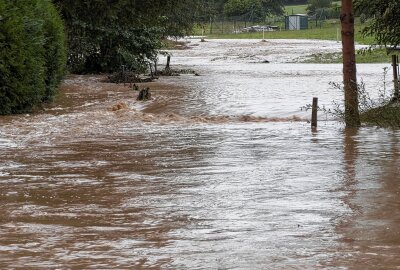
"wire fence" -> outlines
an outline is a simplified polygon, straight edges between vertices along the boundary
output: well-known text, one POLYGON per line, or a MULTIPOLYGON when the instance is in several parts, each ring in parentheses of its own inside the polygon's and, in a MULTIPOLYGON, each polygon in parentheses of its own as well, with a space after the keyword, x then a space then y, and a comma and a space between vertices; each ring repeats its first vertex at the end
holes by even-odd
POLYGON ((208 22, 203 22, 201 29, 202 33, 197 34, 210 34, 212 35, 237 33, 246 32, 251 32, 267 30, 268 31, 273 29, 277 30, 283 27, 284 29, 284 17, 278 17, 271 19, 261 19, 256 17, 236 16, 228 17, 220 16, 218 17, 210 18, 208 22))
MULTIPOLYGON (((215 16, 202 20, 201 25, 196 34, 203 35, 215 35, 247 32, 268 31, 282 31, 287 30, 287 23, 286 16, 264 17, 254 11, 252 11, 240 16, 232 16, 228 17, 223 15, 215 16)), ((307 21, 308 21, 309 28, 322 28, 326 21, 332 19, 339 20, 340 14, 339 9, 330 8, 328 9, 317 9, 314 14, 308 17, 307 21)))

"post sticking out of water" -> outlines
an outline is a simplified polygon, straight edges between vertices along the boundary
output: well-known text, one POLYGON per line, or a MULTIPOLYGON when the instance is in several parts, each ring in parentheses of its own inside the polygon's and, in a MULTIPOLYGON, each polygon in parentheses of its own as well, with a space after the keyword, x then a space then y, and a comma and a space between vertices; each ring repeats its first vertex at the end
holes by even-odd
POLYGON ((312 108, 312 112, 311 127, 313 128, 317 128, 317 120, 318 104, 318 98, 316 97, 313 98, 312 108))
POLYGON ((167 63, 165 69, 170 69, 170 63, 171 57, 169 54, 167 57, 167 63))
POLYGON ((393 76, 394 88, 394 94, 393 101, 399 101, 400 95, 399 90, 398 65, 398 56, 396 55, 392 55, 393 76))

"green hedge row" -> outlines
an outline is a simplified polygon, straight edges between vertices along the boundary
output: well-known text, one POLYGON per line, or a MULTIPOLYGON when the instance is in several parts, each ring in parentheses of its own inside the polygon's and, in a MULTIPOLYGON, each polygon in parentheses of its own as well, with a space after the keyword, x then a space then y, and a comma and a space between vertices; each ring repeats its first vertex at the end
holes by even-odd
POLYGON ((57 86, 65 73, 66 61, 66 41, 63 23, 56 8, 49 0, 0 0, 0 114, 8 114, 28 112, 39 103, 51 100, 55 93, 57 86))

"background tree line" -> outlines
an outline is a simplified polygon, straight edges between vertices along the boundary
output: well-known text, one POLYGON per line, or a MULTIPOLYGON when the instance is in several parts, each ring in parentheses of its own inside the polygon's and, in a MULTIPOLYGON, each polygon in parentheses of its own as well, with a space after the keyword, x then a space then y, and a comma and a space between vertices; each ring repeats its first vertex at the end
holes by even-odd
POLYGON ((283 0, 210 0, 202 2, 208 7, 203 10, 203 16, 205 17, 205 21, 209 21, 210 18, 215 17, 238 17, 246 15, 256 20, 264 20, 265 17, 271 15, 282 15, 284 5, 283 0))

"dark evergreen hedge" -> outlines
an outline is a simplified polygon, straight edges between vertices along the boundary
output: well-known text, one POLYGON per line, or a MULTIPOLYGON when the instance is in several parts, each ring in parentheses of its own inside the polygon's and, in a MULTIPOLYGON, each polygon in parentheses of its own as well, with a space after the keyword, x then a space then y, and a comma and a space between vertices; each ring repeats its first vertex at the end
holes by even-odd
POLYGON ((0 0, 0 114, 7 114, 28 112, 36 105, 44 101, 50 100, 55 93, 55 89, 65 73, 66 53, 65 35, 64 33, 63 24, 57 11, 51 2, 47 0, 0 0))

